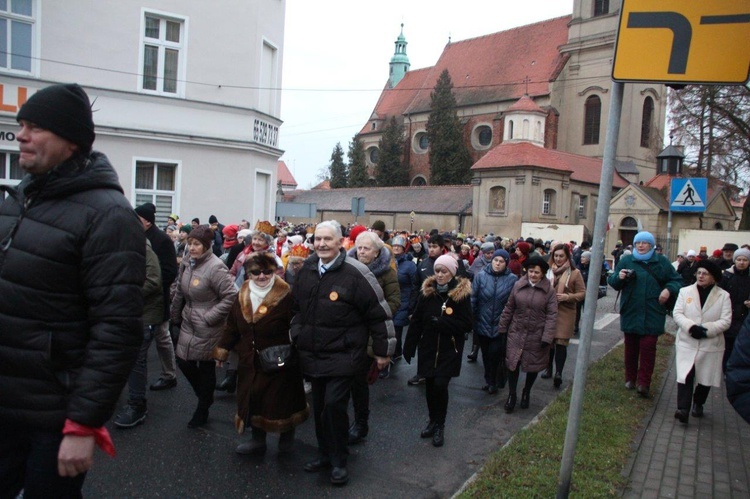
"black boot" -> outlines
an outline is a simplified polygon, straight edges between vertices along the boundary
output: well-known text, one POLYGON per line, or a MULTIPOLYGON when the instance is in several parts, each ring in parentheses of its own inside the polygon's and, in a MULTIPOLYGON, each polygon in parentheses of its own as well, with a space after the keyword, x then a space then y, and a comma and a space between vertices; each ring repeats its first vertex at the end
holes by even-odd
POLYGON ((236 388, 237 380, 237 370, 226 370, 226 375, 224 379, 216 385, 215 390, 220 391, 224 391, 231 394, 235 392, 236 388))
POLYGON ((517 398, 517 396, 515 392, 511 392, 509 395, 504 407, 507 414, 508 413, 512 413, 514 410, 516 404, 517 398))
POLYGON ((432 445, 436 447, 442 447, 444 443, 444 424, 437 424, 434 433, 432 437, 432 445))
POLYGON ((556 372, 554 377, 553 384, 555 388, 560 388, 560 387, 562 384, 562 376, 560 372, 556 372))
POLYGON ((467 355, 468 362, 473 363, 477 361, 478 354, 479 350, 479 345, 475 343, 474 343, 472 347, 472 349, 469 355, 467 355))
POLYGON ((425 428, 420 434, 421 438, 429 438, 434 436, 437 429, 438 425, 437 423, 431 420, 425 428))
POLYGON ((295 430, 291 428, 291 430, 281 433, 279 438, 278 447, 280 453, 288 453, 292 452, 293 448, 295 434, 295 430))
POLYGON ((530 402, 530 390, 524 389, 522 392, 521 402, 520 403, 520 408, 525 409, 529 408, 530 402))
POLYGON ((204 426, 207 422, 209 410, 203 407, 198 407, 195 411, 191 419, 188 423, 188 428, 196 428, 204 426))
POLYGON ((267 449, 266 440, 266 432, 258 428, 252 427, 252 439, 239 445, 236 449, 236 453, 246 455, 264 455, 267 449))
POLYGON ((369 431, 368 425, 367 421, 355 420, 353 424, 350 426, 348 436, 348 444, 352 445, 361 442, 367 435, 369 431))

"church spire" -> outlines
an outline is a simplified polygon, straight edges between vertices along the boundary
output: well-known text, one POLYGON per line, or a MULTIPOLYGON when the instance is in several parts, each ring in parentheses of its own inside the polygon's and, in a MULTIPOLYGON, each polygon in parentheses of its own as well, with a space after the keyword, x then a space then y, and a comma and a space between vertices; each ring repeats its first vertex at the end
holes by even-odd
POLYGON ((389 84, 389 88, 395 87, 408 71, 410 67, 410 63, 406 51, 407 43, 403 34, 403 28, 404 24, 402 22, 401 27, 401 32, 396 41, 395 42, 395 51, 390 61, 389 84))

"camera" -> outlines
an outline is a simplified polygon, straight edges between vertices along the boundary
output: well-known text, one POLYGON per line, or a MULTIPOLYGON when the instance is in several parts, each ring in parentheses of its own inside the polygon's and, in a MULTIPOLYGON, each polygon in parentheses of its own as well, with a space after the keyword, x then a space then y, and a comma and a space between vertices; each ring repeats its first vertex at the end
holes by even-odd
POLYGON ((623 272, 625 272, 625 281, 630 281, 635 279, 636 275, 635 270, 631 269, 623 269, 623 272))

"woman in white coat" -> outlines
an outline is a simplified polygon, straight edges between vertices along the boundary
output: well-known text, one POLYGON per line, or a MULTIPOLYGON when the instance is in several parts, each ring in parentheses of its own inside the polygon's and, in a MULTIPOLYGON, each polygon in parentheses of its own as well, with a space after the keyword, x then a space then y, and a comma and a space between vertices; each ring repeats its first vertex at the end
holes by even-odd
POLYGON ((722 361, 724 349, 724 337, 723 332, 729 328, 732 316, 731 301, 728 293, 715 284, 720 281, 722 273, 718 265, 705 259, 696 265, 696 283, 680 290, 673 312, 673 317, 679 328, 676 341, 676 366, 678 389, 677 410, 674 417, 683 423, 687 423, 692 400, 692 417, 703 417, 703 406, 707 398, 711 386, 720 387, 722 375, 722 361), (693 390, 694 381, 698 386, 693 390))

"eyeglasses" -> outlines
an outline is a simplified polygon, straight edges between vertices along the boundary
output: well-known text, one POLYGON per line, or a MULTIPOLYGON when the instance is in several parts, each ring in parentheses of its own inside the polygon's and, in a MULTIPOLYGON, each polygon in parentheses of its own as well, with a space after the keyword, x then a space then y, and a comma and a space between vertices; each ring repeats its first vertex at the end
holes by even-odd
POLYGON ((267 276, 272 275, 275 271, 276 270, 268 269, 261 270, 257 269, 255 269, 250 271, 250 273, 254 276, 259 276, 261 273, 267 276))
POLYGON ((712 275, 709 272, 703 271, 697 271, 695 275, 698 276, 705 276, 712 275))

